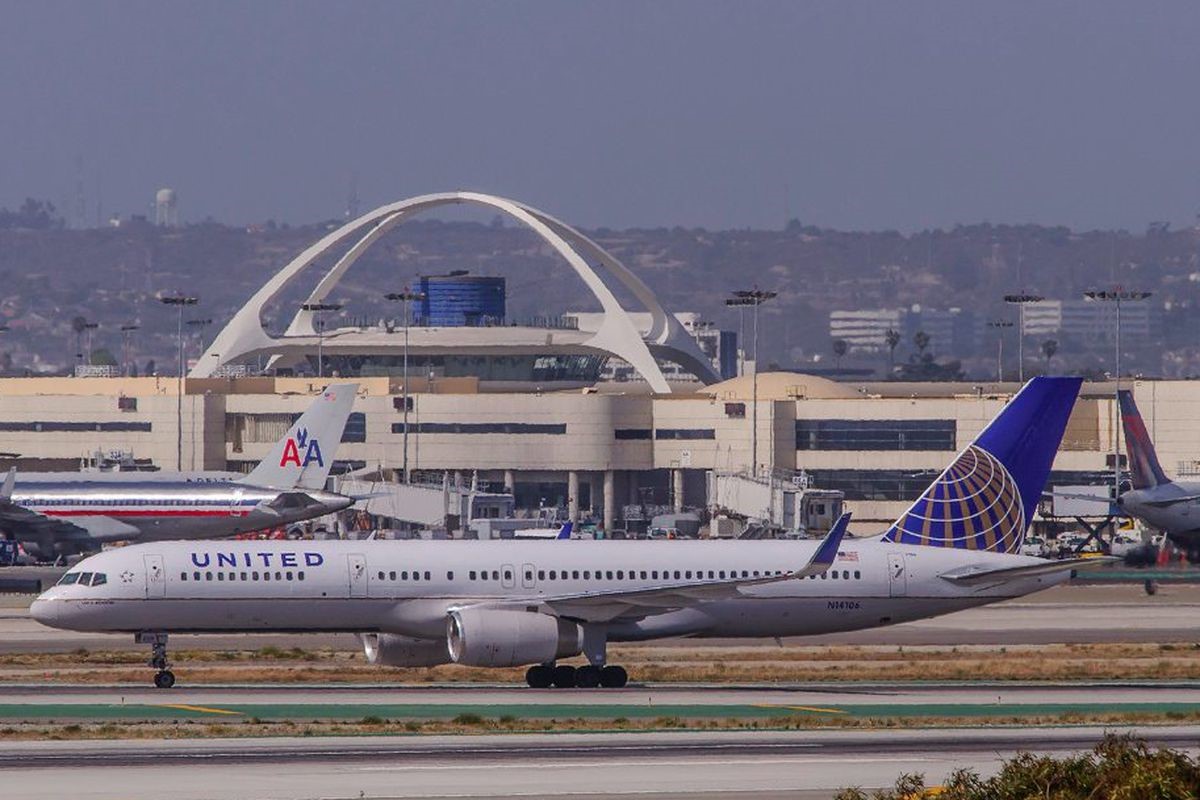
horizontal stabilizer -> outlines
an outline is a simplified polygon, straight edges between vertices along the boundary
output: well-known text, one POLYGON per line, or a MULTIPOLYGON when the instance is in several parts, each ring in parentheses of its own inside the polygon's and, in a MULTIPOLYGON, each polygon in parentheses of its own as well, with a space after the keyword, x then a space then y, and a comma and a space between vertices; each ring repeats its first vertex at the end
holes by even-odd
POLYGON ((1140 500, 1140 504, 1161 508, 1165 508, 1180 503, 1197 501, 1200 500, 1200 495, 1192 494, 1166 498, 1162 499, 1140 500))
POLYGON ((1091 557, 1048 561, 1020 566, 995 569, 980 565, 976 565, 960 568, 944 573, 939 577, 958 585, 972 586, 980 584, 994 584, 1041 575, 1059 573, 1065 571, 1101 567, 1121 560, 1115 557, 1091 557))

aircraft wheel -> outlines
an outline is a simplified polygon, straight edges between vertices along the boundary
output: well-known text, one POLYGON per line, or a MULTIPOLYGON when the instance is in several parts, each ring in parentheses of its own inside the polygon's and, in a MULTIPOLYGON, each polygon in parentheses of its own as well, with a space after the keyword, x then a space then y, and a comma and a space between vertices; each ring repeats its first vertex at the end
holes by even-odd
POLYGON ((555 687, 560 688, 574 688, 577 684, 577 671, 575 667, 567 665, 561 665, 553 668, 552 675, 552 681, 555 687))
POLYGON ((576 672, 575 681, 575 685, 580 688, 595 688, 600 685, 601 677, 601 668, 590 665, 579 667, 576 672))
POLYGON ((628 677, 626 670, 620 666, 610 665, 602 668, 600 672, 600 683, 603 688, 622 688, 626 686, 628 677))
POLYGON ((175 685, 176 679, 173 673, 169 670, 162 670, 155 675, 154 680, 155 686, 160 689, 170 689, 175 685))
POLYGON ((543 665, 535 665, 528 668, 525 676, 528 686, 532 688, 542 689, 550 687, 553 681, 553 669, 543 665))

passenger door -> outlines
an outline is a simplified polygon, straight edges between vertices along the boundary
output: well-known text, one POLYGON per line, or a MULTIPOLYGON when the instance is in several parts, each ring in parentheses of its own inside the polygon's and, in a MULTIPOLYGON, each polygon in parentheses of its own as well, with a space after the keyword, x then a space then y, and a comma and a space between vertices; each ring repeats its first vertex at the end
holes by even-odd
POLYGON ((898 553, 888 553, 889 577, 889 593, 891 597, 906 597, 908 578, 904 554, 898 553))
POLYGON ((523 588, 531 589, 535 587, 536 570, 534 565, 529 563, 524 563, 522 569, 522 584, 523 588))
POLYGON ((240 515, 241 508, 240 504, 243 497, 244 489, 238 488, 234 490, 230 503, 230 515, 235 517, 240 515))
POLYGON ((515 588, 515 570, 512 564, 502 564, 502 584, 503 588, 510 589, 515 588))
POLYGON ((365 556, 361 554, 347 554, 349 585, 349 597, 354 598, 365 598, 368 594, 368 575, 365 556))
POLYGON ((160 599, 165 597, 166 584, 164 563, 162 555, 144 555, 144 562, 146 577, 145 595, 147 599, 160 599))

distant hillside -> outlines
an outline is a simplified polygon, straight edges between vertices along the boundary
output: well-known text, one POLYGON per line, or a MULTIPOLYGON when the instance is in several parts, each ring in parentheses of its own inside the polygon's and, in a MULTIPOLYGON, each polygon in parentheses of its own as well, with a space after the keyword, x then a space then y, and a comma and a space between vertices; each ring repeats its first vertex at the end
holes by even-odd
MULTIPOLYGON (((1156 355, 1169 350, 1174 372, 1200 371, 1200 266, 1197 261, 1200 231, 1155 229, 1139 234, 1117 231, 1074 232, 1060 227, 975 225, 908 235, 891 232, 846 232, 812 228, 793 221, 785 230, 603 229, 588 232, 639 274, 672 310, 698 310, 722 326, 736 330, 738 318, 723 306, 729 291, 756 285, 780 291, 779 299, 763 308, 762 359, 795 366, 817 354, 831 358, 826 316, 831 309, 919 305, 973 308, 988 316, 1011 315, 999 297, 1021 288, 1051 297, 1077 298, 1085 289, 1120 283, 1153 291, 1166 316, 1164 340, 1156 355)), ((244 229, 212 223, 165 230, 137 220, 115 228, 72 231, 48 224, 22 228, 0 214, 0 311, 10 327, 0 342, 15 369, 37 364, 67 368, 76 352, 72 319, 79 315, 98 322, 92 347, 120 354, 120 325, 141 324, 132 341, 137 363, 174 364, 174 316, 154 300, 156 292, 180 290, 201 295, 202 303, 191 316, 215 319, 207 338, 276 270, 327 231, 328 225, 244 229)), ((417 220, 394 231, 357 264, 337 291, 348 318, 396 317, 397 310, 380 297, 423 274, 459 269, 508 277, 510 315, 519 317, 588 309, 590 297, 572 273, 528 231, 511 225, 417 220)), ((295 289, 268 317, 280 327, 312 284, 295 289)), ((1097 356, 1061 348, 1057 357, 1060 368, 1096 366, 1097 356)), ((1153 354, 1143 354, 1146 373, 1161 369, 1153 354)), ((967 371, 991 369, 985 353, 967 371)))

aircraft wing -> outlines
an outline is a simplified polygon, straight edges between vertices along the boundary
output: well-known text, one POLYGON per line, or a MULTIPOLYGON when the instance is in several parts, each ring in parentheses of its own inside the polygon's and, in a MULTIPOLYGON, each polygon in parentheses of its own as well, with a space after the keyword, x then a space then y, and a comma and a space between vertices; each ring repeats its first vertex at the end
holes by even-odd
MULTIPOLYGON (((805 578, 824 572, 834 563, 851 515, 847 512, 838 520, 806 563, 798 569, 768 576, 664 583, 657 586, 564 594, 538 598, 537 604, 543 613, 586 622, 608 622, 620 618, 642 618, 686 607, 698 601, 737 596, 742 588, 805 578)), ((470 606, 504 607, 515 606, 529 608, 533 603, 519 600, 476 604, 470 606)))
POLYGON ((90 516, 86 525, 62 518, 52 517, 13 503, 9 500, 0 500, 0 529, 27 546, 31 545, 45 555, 61 551, 82 551, 98 548, 100 541, 135 538, 139 531, 115 519, 90 516), (65 548, 60 546, 71 542, 75 547, 65 548))
POLYGON ((1083 569, 1104 566, 1122 560, 1115 557, 1091 557, 1057 560, 1048 560, 1042 563, 995 569, 990 569, 981 565, 975 565, 955 569, 938 576, 954 584, 970 586, 985 584, 998 584, 1018 579, 1056 573, 1071 569, 1083 569))

